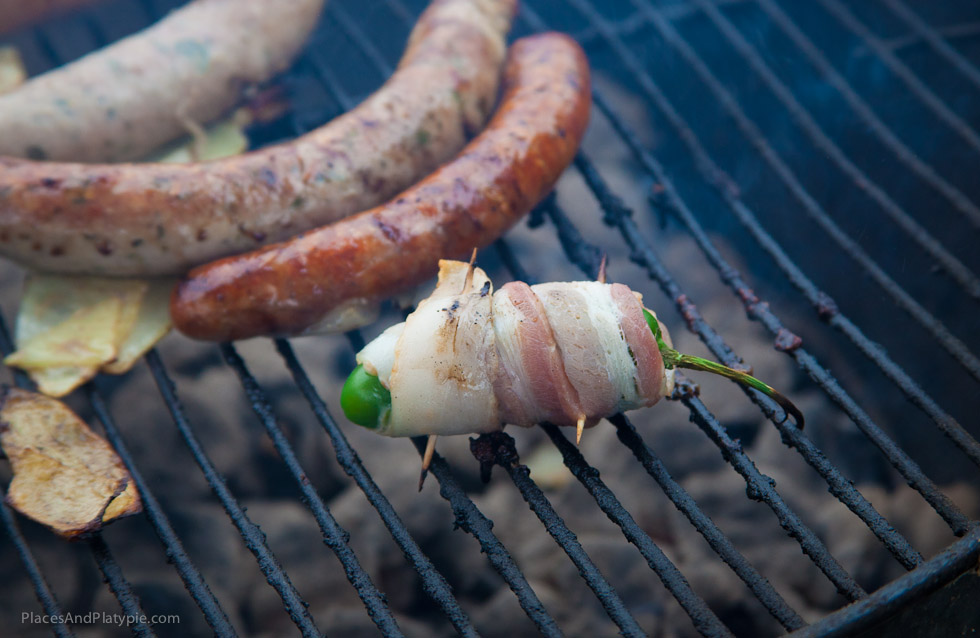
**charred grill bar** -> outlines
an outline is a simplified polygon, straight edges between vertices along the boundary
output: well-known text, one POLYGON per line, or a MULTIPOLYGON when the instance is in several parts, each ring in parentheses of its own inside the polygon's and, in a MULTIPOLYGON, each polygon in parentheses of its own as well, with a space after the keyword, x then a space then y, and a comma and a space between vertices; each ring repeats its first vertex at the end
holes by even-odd
MULTIPOLYGON (((786 421, 783 410, 753 389, 745 392, 783 437, 826 482, 830 492, 858 517, 910 574, 869 595, 787 503, 738 442, 697 396, 680 392, 690 417, 746 482, 748 497, 765 503, 801 549, 848 601, 858 601, 809 627, 675 479, 625 416, 612 419, 620 440, 720 558, 783 627, 799 636, 851 635, 944 585, 974 564, 980 552, 979 524, 961 512, 814 355, 794 341, 784 321, 752 291, 743 275, 725 259, 653 153, 643 146, 604 92, 594 90, 594 105, 629 149, 639 168, 659 186, 650 197, 652 207, 679 221, 753 320, 760 322, 787 352, 961 539, 928 561, 884 518, 808 436, 786 421)), ((972 376, 980 380, 980 359, 839 226, 809 191, 689 41, 672 25, 677 16, 704 15, 776 98, 814 145, 969 296, 980 299, 980 281, 970 268, 927 231, 839 147, 726 16, 712 0, 695 0, 680 7, 655 7, 647 0, 631 0, 630 16, 614 24, 603 16, 594 0, 571 0, 570 5, 589 23, 579 40, 607 47, 632 75, 646 101, 660 112, 687 148, 705 185, 715 190, 745 229, 819 315, 857 348, 976 465, 980 465, 980 444, 825 294, 765 227, 741 195, 735 179, 726 174, 623 38, 652 29, 680 56, 725 111, 735 127, 810 218, 904 311, 972 376)), ((461 636, 479 635, 445 579, 422 550, 348 442, 286 339, 274 342, 296 386, 331 441, 339 466, 360 488, 423 583, 423 588, 461 636)), ((310 482, 277 418, 269 397, 230 343, 219 347, 321 530, 323 542, 332 549, 382 635, 402 635, 385 599, 347 543, 349 537, 310 482)), ((177 397, 176 384, 155 350, 146 360, 165 405, 194 460, 302 635, 320 635, 306 604, 255 525, 203 449, 177 397)), ((906 145, 774 0, 751 0, 799 50, 874 135, 910 173, 939 194, 960 219, 980 228, 980 210, 964 193, 906 145)), ((578 449, 555 426, 543 426, 567 466, 648 563, 704 636, 732 635, 653 539, 638 525, 578 449)), ((610 226, 616 228, 634 260, 661 289, 705 345, 725 364, 740 365, 743 361, 708 324, 633 219, 633 215, 584 150, 574 164, 610 226)), ((509 435, 483 436, 473 446, 480 463, 501 466, 558 545, 563 549, 624 635, 643 635, 637 621, 520 462, 509 435)), ((164 509, 142 477, 97 387, 87 390, 92 409, 137 484, 149 522, 190 595, 216 636, 236 636, 236 630, 181 543, 164 509)), ((438 454, 430 470, 461 528, 473 536, 539 631, 549 637, 563 632, 532 589, 522 571, 447 464, 438 454)), ((980 151, 979 136, 839 0, 819 0, 819 5, 855 35, 906 85, 909 91, 975 151, 980 151)), ((597 270, 601 250, 587 242, 571 219, 551 197, 534 213, 531 224, 551 223, 569 261, 591 278, 597 270)), ((0 504, 0 523, 15 547, 45 613, 58 616, 63 611, 8 506, 0 504)), ((880 1, 971 83, 980 85, 978 70, 901 0, 880 1)), ((92 555, 125 614, 141 615, 141 605, 102 535, 88 541, 92 555)), ((367 27, 335 0, 327 9, 332 19, 383 76, 392 72, 391 62, 372 41, 367 27)), ((354 104, 343 78, 311 51, 306 60, 339 110, 354 104)), ((535 280, 505 240, 495 250, 515 279, 535 280)), ((535 31, 549 27, 542 4, 527 0, 521 16, 535 31)), ((385 9, 408 26, 416 14, 397 0, 385 0, 385 9)), ((55 49, 39 29, 37 39, 53 65, 60 63, 55 49)), ((100 45, 107 40, 95 21, 83 18, 100 45)), ((131 628, 136 636, 153 636, 153 627, 141 622, 131 628)), ((0 350, 12 349, 5 327, 0 323, 0 350)), ((160 17, 152 0, 144 0, 148 20, 160 17)), ((52 625, 55 636, 73 636, 67 624, 52 625)), ((293 116, 293 133, 302 134, 308 128, 293 116)), ((362 336, 349 334, 354 351, 364 345, 362 336)))

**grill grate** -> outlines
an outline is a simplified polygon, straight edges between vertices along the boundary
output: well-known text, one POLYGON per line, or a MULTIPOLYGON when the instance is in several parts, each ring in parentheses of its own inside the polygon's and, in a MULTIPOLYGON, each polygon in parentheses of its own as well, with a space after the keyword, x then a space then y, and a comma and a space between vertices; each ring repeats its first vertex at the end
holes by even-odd
MULTIPOLYGON (((107 437, 129 471, 140 494, 147 517, 166 549, 168 559, 172 561, 185 585, 204 614, 207 621, 217 632, 227 632, 234 633, 228 619, 198 570, 194 566, 169 522, 158 501, 153 495, 138 469, 132 456, 127 449, 104 400, 98 390, 91 386, 87 389, 90 402, 106 433, 107 437)), ((156 353, 150 353, 148 361, 152 360, 156 353)), ((144 632, 149 636, 153 632, 144 632)))
MULTIPOLYGON (((914 177, 938 193, 959 217, 980 229, 980 208, 903 142, 774 0, 694 0, 681 6, 655 7, 647 0, 629 0, 626 18, 613 23, 593 0, 570 0, 569 6, 588 23, 578 40, 607 47, 632 77, 646 101, 657 109, 694 159, 696 171, 822 319, 841 333, 976 465, 980 465, 980 445, 919 383, 868 337, 804 271, 759 220, 732 178, 725 172, 625 39, 653 30, 690 69, 797 204, 857 266, 972 376, 980 381, 980 361, 960 339, 885 270, 822 206, 674 22, 690 15, 705 16, 818 149, 970 297, 980 300, 980 279, 938 239, 934 237, 841 149, 720 8, 748 3, 758 8, 798 49, 870 131, 914 177)), ((814 355, 798 344, 782 319, 755 294, 742 274, 726 260, 664 169, 599 89, 593 89, 593 103, 656 187, 649 198, 652 208, 678 221, 753 319, 758 321, 935 511, 961 539, 929 562, 884 518, 806 434, 787 422, 782 409, 755 390, 744 390, 790 446, 826 481, 829 491, 862 520, 909 575, 869 595, 776 490, 774 480, 759 469, 728 430, 683 381, 681 398, 695 423, 745 481, 749 497, 767 504, 781 525, 844 598, 857 603, 809 627, 678 482, 625 416, 612 418, 618 436, 672 502, 774 618, 796 636, 850 635, 965 571, 980 553, 980 532, 814 355)), ((479 635, 445 579, 412 536, 339 427, 287 340, 274 342, 296 386, 331 441, 339 466, 358 485, 423 583, 423 588, 461 636, 479 635)), ((279 422, 269 396, 231 343, 219 347, 319 526, 325 544, 332 549, 382 635, 402 635, 386 601, 347 543, 349 538, 309 480, 279 422)), ((181 437, 216 496, 302 635, 320 636, 310 611, 265 539, 205 452, 178 398, 176 384, 155 350, 145 360, 181 437)), ((645 559, 703 636, 728 636, 732 634, 563 433, 548 424, 542 427, 575 477, 645 559)), ((527 504, 571 561, 624 636, 644 633, 624 601, 598 568, 520 461, 512 437, 502 434, 477 438, 472 451, 481 464, 502 466, 527 504)), ((583 149, 573 165, 602 211, 604 221, 618 231, 633 260, 676 306, 688 326, 720 361, 737 367, 742 361, 705 319, 655 251, 627 206, 583 149)), ((217 636, 238 634, 178 537, 163 507, 141 475, 96 385, 87 388, 87 397, 109 440, 135 478, 149 522, 190 595, 217 636)), ((459 527, 473 536, 539 631, 548 637, 563 634, 480 509, 438 453, 430 470, 459 527)), ((975 151, 980 151, 978 135, 839 0, 820 0, 818 4, 850 31, 907 87, 908 91, 975 151)), ((595 276, 601 254, 553 197, 532 214, 533 227, 550 222, 568 260, 588 276, 595 276)), ((980 86, 980 72, 900 0, 880 1, 966 79, 980 86)), ((9 508, 0 504, 0 522, 12 541, 46 614, 57 616, 63 612, 9 508)), ((101 534, 88 541, 90 552, 125 614, 143 616, 139 601, 101 534)), ((329 3, 328 16, 382 76, 392 73, 392 63, 368 35, 368 29, 338 1, 329 3)), ((309 52, 305 61, 338 109, 349 109, 357 101, 322 58, 309 52)), ((494 250, 516 280, 534 281, 507 240, 500 240, 494 250)), ((407 30, 417 13, 397 0, 383 0, 383 6, 407 30)), ((520 16, 535 31, 550 26, 528 1, 520 16)), ((37 44, 55 66, 61 57, 43 30, 37 30, 37 44)), ((107 40, 95 20, 83 19, 99 45, 107 40)), ((154 636, 153 627, 141 621, 131 627, 136 636, 154 636)), ((0 351, 9 352, 12 345, 0 318, 0 351)), ((152 0, 143 0, 148 20, 161 16, 152 0)), ((54 623, 52 629, 57 636, 73 636, 70 626, 54 623)), ((354 351, 365 344, 359 332, 347 335, 354 351)), ((294 112, 293 135, 309 129, 294 112)))
POLYGON ((834 16, 837 20, 861 39, 888 68, 892 72, 906 85, 908 89, 951 129, 976 151, 980 152, 980 138, 977 133, 903 63, 845 6, 838 0, 818 0, 822 7, 834 16))

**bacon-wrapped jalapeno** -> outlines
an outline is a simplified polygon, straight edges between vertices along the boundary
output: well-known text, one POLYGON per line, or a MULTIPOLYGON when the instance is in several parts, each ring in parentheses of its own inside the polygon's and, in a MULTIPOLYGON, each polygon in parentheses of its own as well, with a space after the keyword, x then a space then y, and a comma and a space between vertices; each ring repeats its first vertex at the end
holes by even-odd
POLYGON ((404 322, 389 328, 357 354, 358 366, 348 379, 341 395, 341 406, 350 420, 388 436, 445 435, 499 431, 505 424, 529 426, 545 421, 582 429, 618 412, 651 406, 672 392, 674 368, 683 367, 721 374, 760 390, 777 401, 803 426, 803 417, 791 402, 767 385, 745 373, 673 350, 667 333, 650 310, 643 307, 641 295, 620 284, 599 281, 547 283, 532 286, 512 281, 493 293, 491 282, 482 270, 464 262, 442 260, 436 288, 404 322))

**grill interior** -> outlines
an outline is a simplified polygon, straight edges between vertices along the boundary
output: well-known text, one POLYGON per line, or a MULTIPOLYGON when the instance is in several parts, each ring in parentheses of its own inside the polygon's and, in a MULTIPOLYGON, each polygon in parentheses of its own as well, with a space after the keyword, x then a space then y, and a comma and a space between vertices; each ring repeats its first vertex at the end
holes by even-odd
MULTIPOLYGON (((700 377, 701 395, 684 383, 677 401, 623 417, 588 432, 580 449, 554 426, 479 438, 442 443, 423 494, 394 487, 399 471, 378 460, 395 449, 411 475, 419 462, 406 441, 379 441, 336 418, 339 383, 361 345, 400 315, 396 308, 362 334, 211 346, 171 337, 127 378, 100 378, 71 403, 100 424, 138 483, 146 512, 70 547, 0 505, 6 536, 0 559, 7 582, 32 584, 37 614, 83 613, 110 595, 127 616, 178 613, 181 624, 137 622, 126 628, 84 623, 23 624, 15 602, 1 603, 5 625, 19 635, 195 635, 276 635, 290 624, 304 636, 362 631, 367 617, 382 635, 498 635, 493 613, 473 613, 493 589, 525 611, 524 630, 551 636, 617 631, 625 635, 854 635, 968 570, 980 551, 976 503, 980 449, 977 440, 978 329, 980 196, 975 170, 980 138, 971 125, 980 110, 980 9, 965 1, 911 7, 902 0, 786 2, 771 0, 571 0, 563 5, 527 0, 512 35, 550 29, 569 31, 586 47, 596 77, 592 123, 585 145, 557 189, 522 225, 479 257, 496 283, 593 278, 605 253, 612 278, 628 284, 665 318, 681 350, 747 366, 800 403, 809 421, 801 432, 762 394, 700 377), (199 564, 248 551, 274 609, 267 616, 229 604, 229 574, 199 564), (598 615, 583 626, 537 585, 548 579, 526 547, 542 539, 561 549, 564 571, 582 582, 548 584, 598 615), (281 511, 252 506, 259 494, 303 506, 328 550, 265 536, 281 511), (648 572, 640 596, 593 543, 582 509, 617 535, 621 553, 648 572), (542 450, 558 455, 579 483, 553 488, 519 462, 542 450), (382 541, 414 574, 411 579, 377 569, 379 558, 357 548, 379 519, 388 536, 382 541), (667 508, 708 559, 705 576, 653 519, 667 508), (314 568, 338 602, 316 605, 292 580, 314 568), (850 553, 852 536, 886 558, 866 568, 850 553), (481 552, 491 575, 454 568, 455 559, 481 552), (744 593, 744 602, 727 606, 709 585, 715 579, 744 593), (218 521, 185 506, 199 494, 222 512, 218 521), (169 581, 150 588, 142 574, 166 561, 169 581), (759 565, 754 526, 778 559, 759 565), (420 516, 453 533, 419 537, 420 516), (819 594, 803 594, 786 574, 797 571, 819 594), (732 489, 712 492, 703 479, 708 472, 732 489), (503 508, 493 500, 526 501, 529 511, 503 508), (75 586, 62 583, 64 565, 73 565, 75 586), (496 465, 489 488, 478 477, 496 465), (375 523, 342 527, 339 518, 375 523), (737 527, 743 508, 752 530, 737 527), (222 437, 245 439, 244 449, 222 437)), ((305 54, 282 80, 293 107, 287 116, 250 132, 255 146, 299 135, 356 104, 390 73, 422 2, 332 0, 305 54)), ((39 73, 150 23, 179 1, 114 2, 10 37, 39 73)), ((5 316, 13 317, 20 272, 5 274, 5 316)), ((4 327, 0 349, 12 349, 4 327)))

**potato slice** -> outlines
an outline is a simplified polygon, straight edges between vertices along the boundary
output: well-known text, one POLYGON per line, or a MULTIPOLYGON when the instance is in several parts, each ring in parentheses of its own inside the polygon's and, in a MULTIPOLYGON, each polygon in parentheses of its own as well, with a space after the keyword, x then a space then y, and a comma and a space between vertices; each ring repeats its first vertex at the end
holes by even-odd
MULTIPOLYGON (((111 297, 119 298, 125 307, 142 299, 149 286, 146 281, 95 277, 34 274, 28 278, 17 317, 16 330, 16 340, 18 349, 38 335, 48 331, 61 324, 81 309, 95 305, 111 297)), ((121 322, 120 328, 131 330, 138 314, 138 308, 126 310, 121 322)), ((119 340, 119 344, 128 336, 128 332, 119 340)))
POLYGON ((80 367, 76 366, 67 366, 63 367, 54 367, 27 371, 28 375, 42 393, 51 397, 62 397, 67 395, 77 388, 96 376, 99 371, 99 366, 80 367))
POLYGON ((204 130, 202 135, 197 138, 182 143, 150 158, 150 161, 162 163, 187 163, 195 161, 209 161, 239 154, 248 149, 248 139, 243 130, 249 118, 241 111, 235 113, 228 119, 218 123, 204 130))
POLYGON ((49 527, 66 538, 74 538, 97 531, 112 520, 141 511, 141 502, 131 476, 110 446, 60 401, 15 388, 1 387, 0 392, 0 445, 11 463, 14 475, 9 487, 7 500, 10 505, 26 516, 49 527))
POLYGON ((82 307, 64 321, 20 344, 17 351, 3 359, 7 365, 30 370, 69 366, 97 367, 116 358, 120 342, 119 336, 123 303, 119 297, 110 295, 91 306, 82 307))
POLYGON ((35 275, 28 280, 17 321, 17 351, 6 358, 4 363, 25 369, 43 393, 57 397, 64 396, 102 371, 111 374, 124 374, 170 330, 169 298, 175 279, 137 280, 35 275))
POLYGON ((169 279, 162 279, 149 282, 149 287, 138 307, 138 315, 128 337, 121 345, 114 361, 102 366, 101 371, 110 374, 123 374, 133 367, 146 352, 168 333, 172 325, 169 312, 169 303, 171 292, 177 280, 169 279))
POLYGON ((12 46, 0 47, 0 94, 9 92, 17 88, 25 82, 27 77, 27 73, 19 52, 17 48, 12 46))
POLYGON ((140 317, 141 303, 150 286, 149 282, 90 277, 72 277, 33 274, 28 280, 18 315, 16 333, 17 351, 6 358, 4 363, 25 369, 43 393, 57 397, 64 396, 96 375, 100 368, 115 361, 127 346, 140 317))

